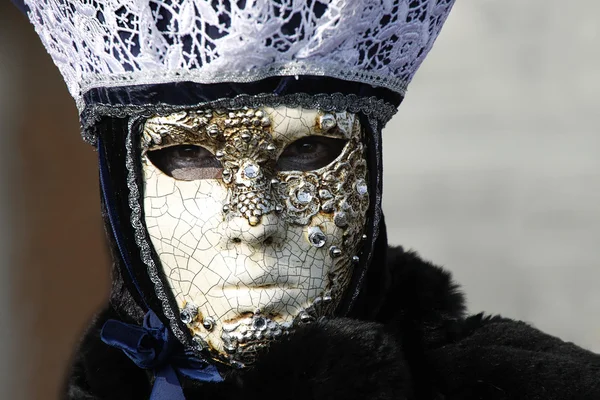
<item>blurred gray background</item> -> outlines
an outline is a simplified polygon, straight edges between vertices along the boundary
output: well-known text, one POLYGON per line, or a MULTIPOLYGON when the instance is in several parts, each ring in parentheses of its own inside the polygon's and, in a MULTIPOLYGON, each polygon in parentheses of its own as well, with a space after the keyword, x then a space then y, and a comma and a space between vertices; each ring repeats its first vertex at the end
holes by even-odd
POLYGON ((8 6, 0 6, 0 255, 0 325, 0 394, 0 398, 26 399, 27 394, 22 394, 19 385, 23 383, 26 375, 23 370, 23 363, 19 362, 19 352, 23 344, 19 339, 18 312, 15 308, 15 294, 13 290, 15 278, 14 270, 16 257, 14 245, 19 235, 18 220, 14 218, 15 203, 20 194, 18 191, 19 169, 15 167, 16 131, 21 103, 21 98, 18 94, 18 80, 22 78, 18 70, 18 64, 23 61, 20 56, 19 45, 11 34, 12 24, 6 18, 4 11, 8 6))
MULTIPOLYGON (((557 0, 459 0, 436 45, 410 87, 404 103, 384 134, 384 205, 391 242, 416 250, 424 257, 451 270, 467 295, 470 312, 490 312, 528 321, 543 330, 600 353, 600 179, 600 115, 597 104, 600 93, 600 2, 592 0, 579 0, 576 6, 557 0)), ((3 355, 0 387, 14 399, 50 399, 58 383, 49 383, 44 392, 23 390, 36 367, 57 370, 49 379, 57 381, 83 324, 105 296, 106 274, 102 271, 101 288, 92 293, 81 286, 79 276, 67 284, 79 287, 78 300, 67 296, 58 312, 78 320, 70 333, 52 334, 51 343, 60 350, 45 355, 43 364, 38 356, 47 346, 40 346, 52 324, 30 322, 43 312, 33 304, 21 305, 28 293, 15 293, 15 288, 25 288, 35 275, 27 272, 31 266, 13 249, 32 249, 19 241, 30 240, 43 248, 52 246, 23 231, 24 218, 32 224, 27 199, 48 212, 49 206, 36 191, 19 189, 29 181, 21 175, 20 163, 36 163, 16 135, 36 129, 24 129, 33 109, 21 98, 45 93, 44 101, 34 102, 36 112, 53 105, 53 96, 68 99, 67 91, 39 45, 22 49, 23 32, 30 28, 5 4, 0 6, 0 249, 5 256, 0 260, 0 347, 3 355), (44 60, 43 70, 31 69, 30 60, 34 53, 44 60), (16 284, 15 268, 26 272, 16 284), (85 307, 75 310, 87 295, 91 299, 85 307), (29 82, 35 75, 39 80, 35 86, 29 82)), ((88 208, 92 219, 73 222, 71 235, 79 234, 80 226, 91 226, 96 237, 83 240, 101 242, 93 151, 78 140, 75 107, 70 103, 63 115, 52 108, 44 117, 69 120, 69 140, 87 159, 75 165, 90 179, 91 194, 76 204, 88 208)), ((60 175, 69 169, 51 175, 68 190, 80 190, 77 178, 60 175)), ((57 265, 70 264, 68 240, 58 245, 57 265)), ((58 189, 50 184, 43 196, 53 196, 58 189)), ((51 301, 57 294, 51 291, 40 300, 51 301)), ((58 147, 54 157, 65 158, 58 147)), ((46 273, 54 273, 42 260, 46 273)))
POLYGON ((384 205, 391 242, 415 249, 423 256, 451 270, 467 295, 470 312, 488 311, 528 321, 541 329, 600 353, 600 108, 600 2, 579 0, 573 7, 562 1, 536 0, 458 0, 436 45, 411 85, 398 114, 384 132, 384 205))

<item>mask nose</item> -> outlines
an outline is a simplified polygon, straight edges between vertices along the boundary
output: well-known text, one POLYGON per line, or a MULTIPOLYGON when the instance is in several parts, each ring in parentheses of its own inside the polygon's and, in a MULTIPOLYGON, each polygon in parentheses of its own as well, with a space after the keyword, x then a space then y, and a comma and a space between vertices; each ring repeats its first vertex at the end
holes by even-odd
POLYGON ((259 222, 253 226, 245 217, 237 216, 230 219, 226 222, 225 237, 227 244, 246 244, 255 247, 273 245, 278 245, 284 242, 286 238, 287 228, 285 223, 276 212, 270 212, 262 216, 259 222))
POLYGON ((234 176, 233 186, 228 202, 223 209, 225 217, 227 244, 245 243, 252 246, 276 244, 280 243, 285 239, 287 227, 284 221, 279 215, 283 209, 278 203, 276 194, 274 190, 274 185, 278 184, 278 180, 274 178, 269 180, 271 174, 265 172, 259 162, 253 159, 247 159, 240 162, 240 166, 234 176))

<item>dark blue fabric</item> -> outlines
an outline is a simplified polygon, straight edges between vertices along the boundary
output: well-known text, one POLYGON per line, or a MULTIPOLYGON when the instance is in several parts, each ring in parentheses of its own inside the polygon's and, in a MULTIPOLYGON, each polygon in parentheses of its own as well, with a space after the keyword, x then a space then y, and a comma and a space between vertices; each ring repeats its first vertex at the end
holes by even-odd
POLYGON ((108 218, 114 238, 121 256, 121 259, 128 273, 130 279, 137 291, 140 299, 144 302, 145 311, 151 308, 145 302, 144 295, 134 275, 130 261, 122 239, 120 223, 113 205, 114 193, 109 175, 107 163, 104 156, 104 149, 102 139, 98 137, 99 172, 100 186, 108 218))
POLYGON ((83 95, 86 105, 100 104, 113 105, 147 105, 151 104, 192 105, 224 98, 231 98, 241 94, 254 95, 269 93, 283 95, 292 93, 325 94, 339 93, 346 94, 355 94, 362 97, 376 97, 384 100, 398 107, 403 99, 401 95, 388 89, 372 86, 367 84, 320 76, 300 76, 296 77, 274 77, 255 82, 243 83, 236 83, 228 82, 209 84, 200 84, 192 82, 176 82, 160 84, 92 88, 83 95))
POLYGON ((142 327, 125 323, 115 320, 108 320, 104 325, 102 331, 102 340, 109 345, 121 349, 139 367, 145 369, 157 369, 165 364, 169 355, 172 351, 176 341, 169 333, 168 329, 158 318, 154 312, 151 311, 146 314, 142 327))
POLYGON ((110 346, 120 349, 140 368, 154 370, 155 380, 150 400, 185 400, 184 394, 176 372, 193 379, 204 382, 219 382, 223 380, 215 366, 204 360, 184 351, 182 346, 154 312, 150 311, 146 314, 142 327, 115 320, 108 320, 104 325, 101 332, 101 338, 103 342, 110 346))
POLYGON ((30 10, 24 2, 24 0, 12 0, 12 2, 19 10, 25 14, 30 10))

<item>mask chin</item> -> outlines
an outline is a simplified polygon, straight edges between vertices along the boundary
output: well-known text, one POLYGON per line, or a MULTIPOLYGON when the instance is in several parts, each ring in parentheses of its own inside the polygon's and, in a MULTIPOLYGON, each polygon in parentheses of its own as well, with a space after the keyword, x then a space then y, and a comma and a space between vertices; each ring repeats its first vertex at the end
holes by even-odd
POLYGON ((252 363, 262 348, 290 331, 299 324, 309 323, 322 316, 332 315, 349 287, 364 235, 369 205, 368 174, 362 127, 357 117, 350 113, 331 113, 299 108, 266 108, 238 111, 198 110, 149 118, 143 127, 141 159, 144 188, 143 204, 145 222, 149 236, 184 323, 196 342, 209 349, 215 358, 230 363, 245 365, 252 363), (220 178, 181 180, 156 166, 149 155, 155 149, 181 144, 204 146, 219 162, 223 172, 220 178), (347 142, 333 161, 318 169, 303 171, 282 171, 277 168, 278 159, 297 141, 312 136, 343 139, 347 142))

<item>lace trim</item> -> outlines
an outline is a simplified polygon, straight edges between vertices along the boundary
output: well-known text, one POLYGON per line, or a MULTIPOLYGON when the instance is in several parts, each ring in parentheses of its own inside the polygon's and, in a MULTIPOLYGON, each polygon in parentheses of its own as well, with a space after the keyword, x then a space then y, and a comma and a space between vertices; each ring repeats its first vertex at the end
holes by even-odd
MULTIPOLYGON (((208 84, 226 82, 244 83, 255 82, 268 78, 278 76, 297 76, 301 75, 318 76, 323 76, 356 82, 366 83, 374 86, 386 88, 405 96, 408 84, 404 79, 364 71, 327 69, 298 63, 294 65, 287 65, 279 67, 273 66, 263 70, 243 73, 224 73, 220 71, 210 74, 203 70, 183 70, 147 72, 138 72, 110 75, 96 75, 83 77, 81 81, 81 93, 85 93, 89 90, 99 87, 118 87, 122 86, 184 82, 192 82, 202 84, 208 84)), ((84 99, 80 96, 75 98, 79 112, 84 110, 85 106, 84 99)))
POLYGON ((231 81, 242 82, 278 75, 315 74, 367 83, 398 91, 402 94, 432 47, 453 5, 455 0, 282 0, 278 1, 260 0, 235 1, 229 0, 24 0, 30 10, 28 15, 45 47, 60 70, 72 95, 82 107, 81 97, 91 88, 111 85, 152 83, 190 80, 200 83, 231 81))
POLYGON ((85 108, 81 116, 82 124, 82 135, 85 141, 96 147, 97 135, 95 131, 95 124, 103 117, 112 117, 116 118, 135 117, 148 118, 155 115, 164 115, 183 110, 207 107, 211 108, 236 109, 247 107, 275 106, 301 107, 311 109, 318 109, 326 111, 361 113, 378 121, 382 127, 394 116, 398 109, 393 105, 376 97, 361 97, 354 94, 345 95, 340 93, 311 95, 302 93, 278 96, 273 94, 249 95, 239 95, 235 97, 200 103, 193 105, 177 106, 161 104, 137 105, 118 105, 96 104, 90 105, 85 108))

